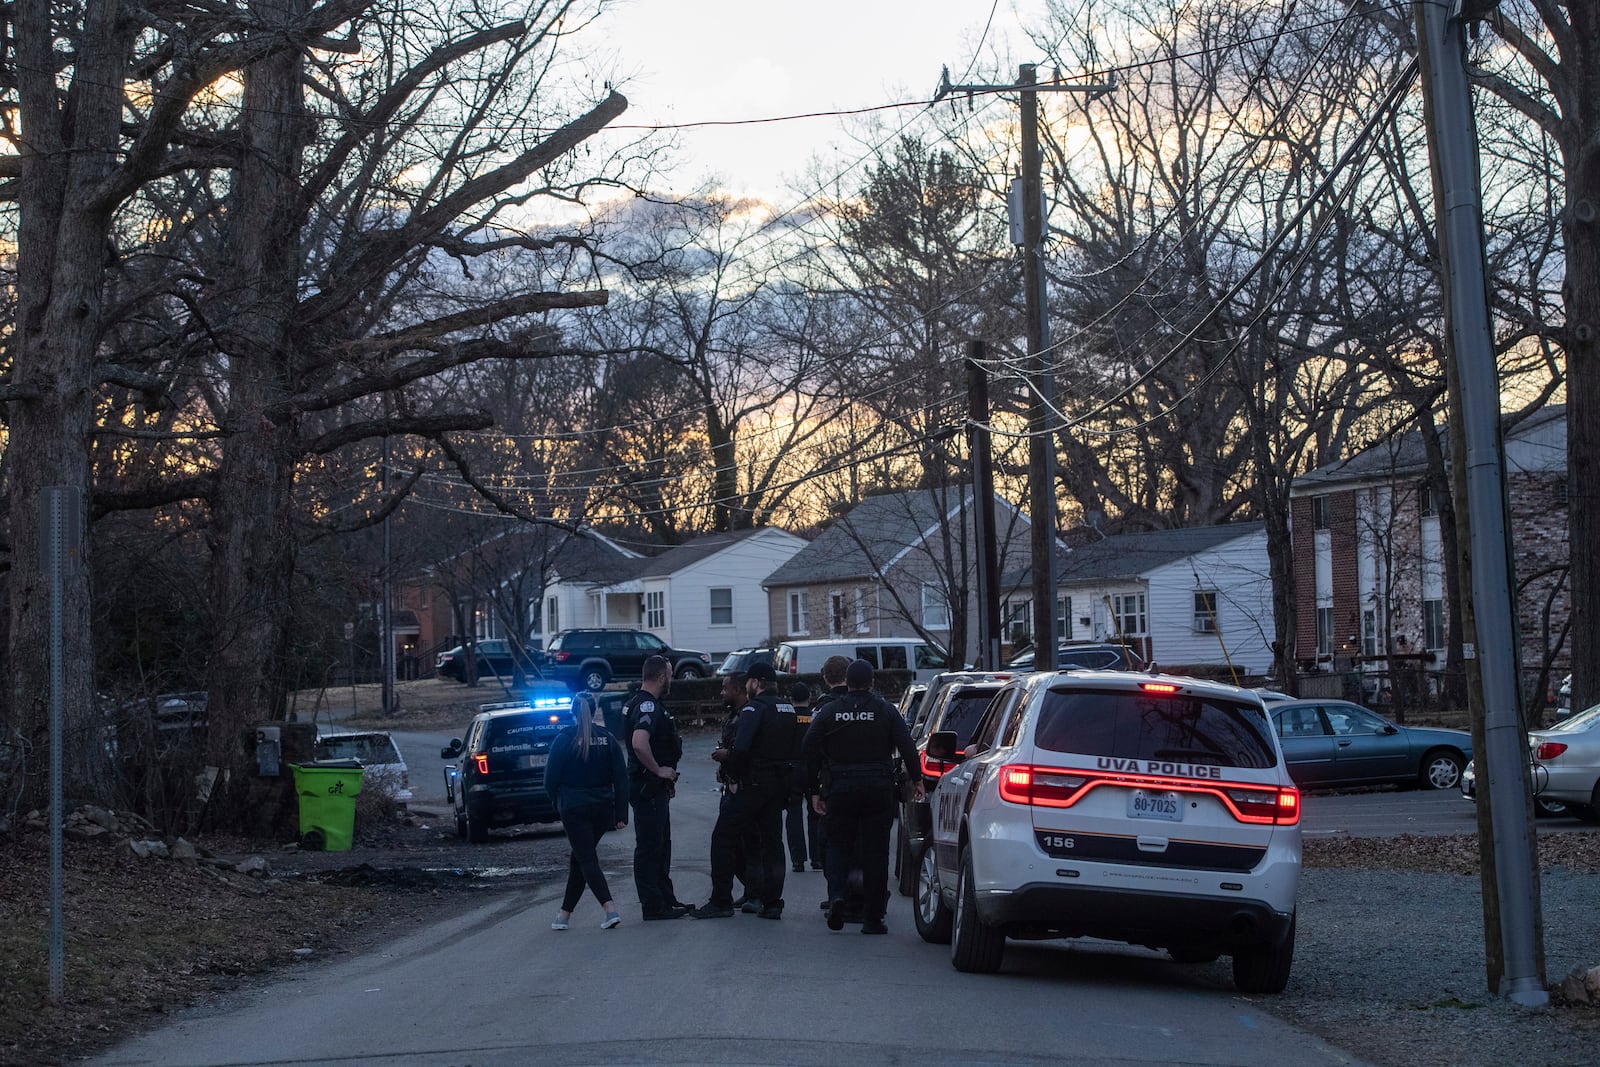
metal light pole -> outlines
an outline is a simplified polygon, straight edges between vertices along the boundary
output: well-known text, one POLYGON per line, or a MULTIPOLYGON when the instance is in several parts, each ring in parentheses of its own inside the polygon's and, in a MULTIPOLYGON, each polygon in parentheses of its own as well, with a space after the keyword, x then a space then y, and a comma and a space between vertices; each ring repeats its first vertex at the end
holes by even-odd
POLYGON ((1464 447, 1452 458, 1465 489, 1471 564, 1471 613, 1477 634, 1474 648, 1485 711, 1483 753, 1495 857, 1495 877, 1505 969, 1499 993, 1524 1006, 1543 1006, 1550 999, 1542 981, 1537 930, 1537 882, 1528 812, 1527 747, 1521 723, 1511 553, 1507 530, 1504 459, 1501 443, 1500 390, 1489 319, 1482 240, 1481 200, 1476 138, 1466 68, 1466 22, 1457 3, 1449 12, 1440 0, 1420 0, 1415 5, 1421 63, 1431 116, 1430 142, 1437 203, 1439 243, 1443 254, 1455 397, 1464 447))

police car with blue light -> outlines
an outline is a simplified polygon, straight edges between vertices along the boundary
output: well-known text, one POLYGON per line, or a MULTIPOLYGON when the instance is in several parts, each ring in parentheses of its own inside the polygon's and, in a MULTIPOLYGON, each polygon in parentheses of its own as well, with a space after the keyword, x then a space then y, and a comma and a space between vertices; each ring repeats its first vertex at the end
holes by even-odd
POLYGON ((1293 957, 1301 850, 1300 799, 1259 696, 1232 686, 1173 676, 1068 670, 1019 676, 995 695, 962 752, 947 730, 929 736, 927 755, 954 765, 939 778, 932 800, 933 862, 920 865, 913 905, 917 930, 926 941, 951 944, 954 967, 969 972, 999 971, 1008 939, 1099 938, 1164 950, 1178 962, 1199 963, 1230 955, 1235 985, 1244 992, 1273 993, 1286 987, 1293 957))
POLYGON ((446 796, 453 808, 458 836, 474 843, 487 841, 490 829, 520 824, 557 822, 560 818, 544 787, 544 777, 551 744, 560 731, 576 722, 572 708, 573 695, 560 683, 542 682, 530 687, 526 699, 480 705, 463 738, 455 738, 441 750, 441 758, 452 761, 445 769, 446 796))

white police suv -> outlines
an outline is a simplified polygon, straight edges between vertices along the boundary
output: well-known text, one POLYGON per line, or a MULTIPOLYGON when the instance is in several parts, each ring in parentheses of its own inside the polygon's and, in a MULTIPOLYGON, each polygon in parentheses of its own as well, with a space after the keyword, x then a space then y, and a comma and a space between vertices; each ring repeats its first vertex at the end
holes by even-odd
POLYGON ((1300 801, 1259 698, 1245 689, 1180 677, 1136 673, 1065 671, 1021 676, 996 694, 961 756, 947 732, 930 736, 928 755, 959 763, 941 777, 932 798, 932 838, 918 859, 914 918, 924 940, 951 944, 953 964, 962 971, 993 972, 1000 968, 1007 938, 1095 937, 1163 949, 1179 962, 1205 962, 1230 954, 1237 988, 1260 994, 1284 989, 1293 959, 1297 886, 1301 868, 1300 801))

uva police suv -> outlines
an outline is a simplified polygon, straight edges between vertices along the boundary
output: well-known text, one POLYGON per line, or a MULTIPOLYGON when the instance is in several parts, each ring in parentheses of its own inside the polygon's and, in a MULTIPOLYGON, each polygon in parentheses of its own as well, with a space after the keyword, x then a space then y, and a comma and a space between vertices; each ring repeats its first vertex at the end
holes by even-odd
POLYGON ((1179 962, 1204 962, 1231 955, 1235 984, 1247 992, 1281 992, 1293 959, 1297 886, 1301 869, 1300 795, 1290 778, 1260 698, 1244 689, 1187 678, 1137 673, 1067 671, 1022 675, 997 693, 960 756, 951 735, 931 735, 927 754, 957 763, 940 778, 932 799, 932 838, 918 857, 915 924, 926 941, 951 944, 953 964, 962 971, 998 971, 1007 938, 1096 937, 1163 949, 1179 962))

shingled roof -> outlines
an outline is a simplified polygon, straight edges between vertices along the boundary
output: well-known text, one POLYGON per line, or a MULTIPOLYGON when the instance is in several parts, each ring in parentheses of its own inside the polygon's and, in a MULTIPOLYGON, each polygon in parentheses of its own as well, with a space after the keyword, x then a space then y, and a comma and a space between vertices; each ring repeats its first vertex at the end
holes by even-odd
MULTIPOLYGON (((1260 534, 1265 528, 1261 521, 1221 525, 1116 534, 1057 556, 1057 575, 1059 584, 1138 578, 1154 570, 1242 537, 1260 534)), ((1028 570, 1009 576, 1012 587, 1025 587, 1031 580, 1028 570)))
POLYGON ((919 490, 868 497, 838 519, 836 523, 766 578, 762 585, 768 588, 874 578, 972 498, 969 488, 919 490))

